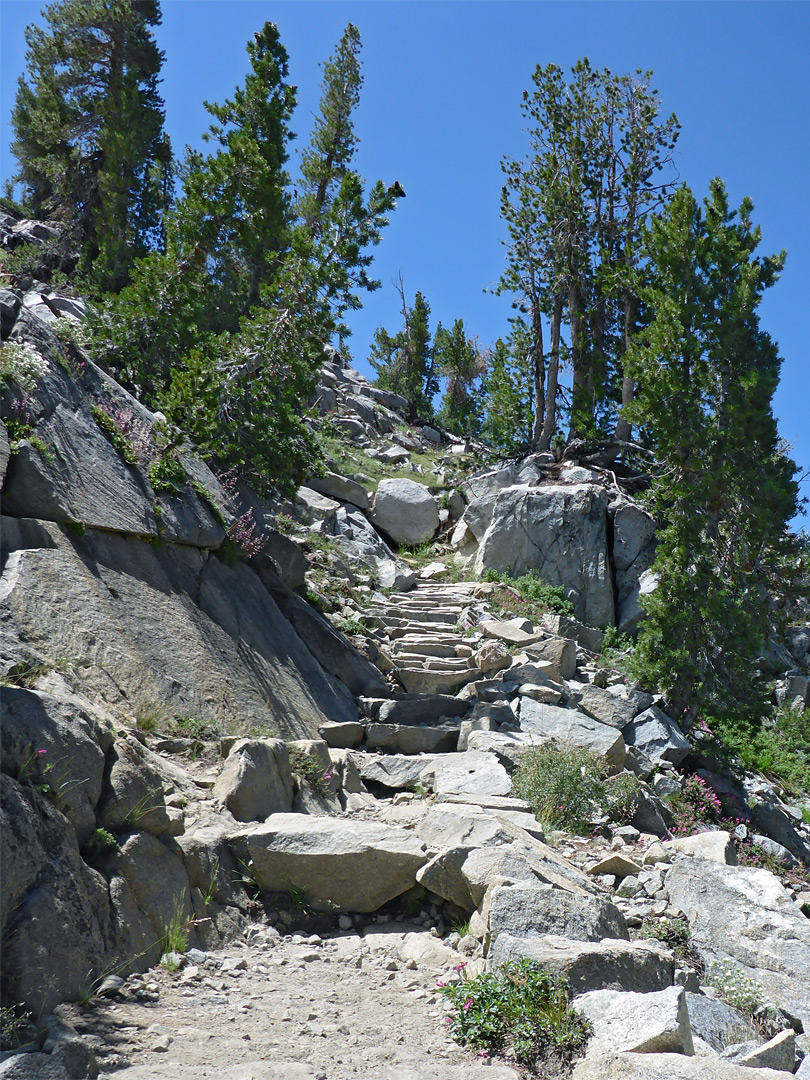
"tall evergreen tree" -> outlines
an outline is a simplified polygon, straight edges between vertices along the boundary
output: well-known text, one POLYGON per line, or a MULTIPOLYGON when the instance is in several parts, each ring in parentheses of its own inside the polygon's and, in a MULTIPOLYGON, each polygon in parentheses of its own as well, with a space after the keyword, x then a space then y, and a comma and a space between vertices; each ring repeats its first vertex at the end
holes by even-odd
POLYGON ((171 151, 163 129, 163 104, 157 89, 163 56, 154 41, 153 28, 161 23, 159 0, 59 0, 45 9, 46 28, 31 26, 26 30, 27 73, 20 78, 11 121, 15 135, 11 149, 21 165, 15 179, 22 184, 24 200, 33 216, 56 217, 66 222, 81 249, 81 269, 92 270, 99 290, 118 290, 126 283, 132 262, 160 242, 162 217, 170 195, 171 151))
POLYGON ((514 454, 531 445, 533 418, 530 391, 526 378, 526 368, 523 355, 515 357, 513 350, 514 334, 507 342, 499 338, 488 354, 486 371, 483 378, 482 395, 484 403, 484 416, 481 432, 482 439, 495 450, 504 455, 514 454))
POLYGON ((402 306, 403 328, 392 335, 383 328, 376 329, 368 360, 377 373, 376 385, 401 395, 408 401, 408 419, 412 422, 431 419, 433 415, 433 399, 439 388, 435 375, 433 349, 429 325, 430 307, 422 293, 417 291, 412 308, 408 307, 405 299, 404 286, 400 278, 399 289, 402 306))
POLYGON ((298 223, 292 245, 317 268, 322 293, 331 305, 341 339, 350 332, 341 320, 346 311, 362 306, 357 290, 374 291, 381 284, 367 273, 373 257, 370 249, 378 244, 389 213, 404 194, 397 184, 387 188, 378 180, 365 195, 363 182, 352 166, 358 141, 354 129, 354 112, 359 102, 362 80, 359 55, 362 43, 357 28, 349 23, 333 54, 323 66, 322 95, 310 142, 301 155, 301 176, 298 186, 300 194, 296 208, 298 223))
MULTIPOLYGON (((621 377, 622 357, 635 328, 638 312, 633 293, 639 230, 646 214, 660 202, 668 186, 657 176, 669 159, 679 129, 675 116, 660 121, 657 93, 650 89, 650 72, 625 77, 594 70, 585 59, 573 67, 569 81, 557 65, 535 69, 533 91, 524 93, 522 108, 529 138, 529 151, 523 160, 505 160, 501 210, 508 229, 507 264, 497 291, 511 293, 531 332, 530 347, 526 355, 533 386, 534 407, 533 446, 547 450, 555 428, 562 331, 566 325, 573 376, 573 397, 569 437, 591 435, 615 417, 615 406, 609 404, 600 418, 600 400, 618 395, 612 384, 621 377), (543 318, 549 321, 548 343, 544 339, 543 318)), ((626 401, 633 395, 630 382, 621 386, 626 401)))
POLYGON ((467 436, 477 436, 480 430, 483 404, 480 381, 486 367, 486 358, 473 338, 468 336, 462 319, 457 319, 449 331, 439 323, 434 336, 433 345, 435 368, 438 374, 446 380, 441 408, 437 418, 442 425, 455 434, 467 436))
POLYGON ((235 89, 232 99, 220 104, 204 103, 215 120, 204 137, 216 149, 209 155, 189 150, 183 167, 184 193, 175 211, 172 232, 179 254, 187 260, 202 252, 217 301, 216 329, 235 329, 239 318, 259 302, 262 287, 273 279, 290 245, 291 203, 286 167, 289 141, 294 137, 289 126, 296 100, 296 88, 288 83, 288 57, 275 24, 267 22, 246 46, 251 66, 243 85, 235 89))
POLYGON ((637 673, 665 691, 676 713, 752 716, 764 713, 763 687, 751 663, 764 643, 769 628, 768 587, 774 583, 788 539, 786 525, 798 508, 794 466, 781 450, 771 406, 781 364, 776 345, 760 327, 757 311, 763 292, 776 281, 785 256, 757 257, 760 232, 751 222, 752 204, 746 198, 737 212, 731 212, 723 182, 715 179, 702 208, 686 186, 678 190, 660 221, 653 220, 645 235, 645 252, 649 260, 649 281, 640 296, 654 314, 649 326, 637 335, 627 355, 627 371, 640 387, 636 401, 627 407, 632 421, 648 425, 660 471, 652 489, 651 506, 665 524, 658 532, 657 589, 645 604, 649 616, 642 629, 636 655, 637 673))

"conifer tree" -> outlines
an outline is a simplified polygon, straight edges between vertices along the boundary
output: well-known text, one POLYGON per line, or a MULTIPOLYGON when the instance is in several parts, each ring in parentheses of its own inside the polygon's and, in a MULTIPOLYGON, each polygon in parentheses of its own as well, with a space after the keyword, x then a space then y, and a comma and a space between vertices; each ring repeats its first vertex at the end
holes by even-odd
POLYGON ((533 89, 524 93, 522 107, 530 146, 524 160, 505 159, 501 210, 508 229, 507 264, 497 290, 510 293, 531 334, 526 360, 533 384, 534 416, 532 443, 536 449, 547 449, 555 430, 559 366, 562 358, 562 330, 567 327, 568 351, 573 371, 573 393, 569 438, 605 433, 615 418, 615 398, 631 399, 633 386, 629 380, 622 382, 622 358, 636 328, 638 310, 634 290, 638 235, 645 216, 662 202, 669 187, 658 175, 669 160, 679 129, 675 116, 660 120, 657 93, 650 88, 650 71, 624 77, 593 69, 586 58, 576 63, 568 80, 557 65, 536 68, 533 89), (544 318, 548 323, 548 341, 544 335, 544 318))
POLYGON ((651 507, 664 523, 657 533, 658 553, 654 568, 660 584, 645 604, 649 616, 642 628, 635 659, 636 673, 665 692, 675 713, 754 717, 765 712, 764 688, 753 663, 767 636, 769 624, 768 589, 774 582, 789 541, 786 526, 798 507, 794 466, 781 449, 771 406, 781 363, 775 342, 760 328, 757 310, 764 291, 776 281, 785 256, 755 256, 761 231, 751 223, 752 204, 747 198, 734 213, 721 180, 714 180, 702 208, 685 185, 676 193, 661 220, 651 222, 644 239, 649 279, 640 296, 654 314, 649 326, 638 334, 627 355, 627 371, 639 384, 638 398, 628 409, 632 421, 647 426, 661 470, 652 488, 651 507))
POLYGON ((70 225, 72 239, 81 249, 80 267, 91 271, 100 290, 118 290, 126 282, 132 262, 160 243, 162 217, 170 196, 171 151, 163 129, 163 104, 157 90, 163 55, 156 45, 152 30, 161 23, 159 0, 59 0, 45 9, 46 28, 31 26, 26 31, 28 73, 20 78, 12 119, 15 136, 11 149, 21 165, 15 179, 22 184, 23 198, 32 216, 56 217, 70 225))
POLYGON ((204 103, 215 121, 203 137, 216 147, 211 155, 189 150, 183 167, 184 193, 176 209, 172 232, 179 252, 186 259, 202 253, 217 301, 216 329, 235 329, 239 318, 259 302, 262 287, 273 279, 290 245, 291 204, 286 167, 289 142, 293 136, 289 126, 296 100, 296 88, 288 83, 288 57, 275 24, 267 22, 246 46, 251 66, 242 86, 236 88, 232 98, 222 104, 204 103))
POLYGON ((498 339, 488 354, 486 371, 483 378, 482 393, 484 404, 484 417, 481 434, 483 440, 500 454, 511 455, 530 447, 535 413, 532 403, 532 381, 527 376, 525 357, 527 346, 526 325, 519 318, 514 320, 512 332, 507 340, 498 339))
POLYGON ((468 336, 462 319, 457 319, 449 331, 439 323, 434 336, 433 344, 435 369, 446 381, 442 404, 437 419, 440 424, 455 434, 466 436, 475 436, 479 434, 482 417, 482 400, 480 380, 486 367, 486 359, 474 339, 468 336))
POLYGON ((365 195, 363 181, 352 167, 358 141, 354 129, 354 112, 359 102, 362 80, 359 56, 362 43, 357 28, 349 23, 333 54, 323 66, 322 95, 310 142, 301 155, 300 195, 296 207, 298 222, 293 241, 296 251, 308 259, 319 276, 321 293, 330 304, 341 339, 349 333, 342 319, 345 312, 362 306, 357 290, 374 291, 381 284, 367 273, 373 257, 370 249, 378 244, 390 212, 404 193, 396 183, 387 188, 378 180, 365 195))
POLYGON ((376 330, 368 360, 377 373, 376 385, 401 395, 408 401, 408 418, 411 422, 430 420, 433 415, 433 399, 439 388, 434 372, 434 355, 429 325, 430 307, 422 293, 417 291, 412 308, 408 307, 405 299, 404 286, 400 278, 399 290, 402 306, 403 328, 392 335, 382 327, 376 330))

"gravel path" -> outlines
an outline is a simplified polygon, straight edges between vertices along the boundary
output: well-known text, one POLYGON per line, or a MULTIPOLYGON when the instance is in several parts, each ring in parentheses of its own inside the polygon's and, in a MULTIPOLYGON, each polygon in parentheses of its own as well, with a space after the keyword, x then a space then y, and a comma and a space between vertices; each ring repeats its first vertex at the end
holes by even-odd
POLYGON ((436 981, 465 959, 419 927, 391 924, 326 939, 296 935, 281 937, 266 928, 255 931, 250 942, 236 942, 218 953, 192 953, 184 968, 172 974, 160 968, 129 979, 118 999, 97 1003, 67 1018, 90 1039, 100 1062, 101 1077, 124 1080, 357 1080, 371 1076, 380 1080, 519 1080, 517 1069, 481 1061, 449 1040, 442 1027, 443 999, 435 990, 436 981))

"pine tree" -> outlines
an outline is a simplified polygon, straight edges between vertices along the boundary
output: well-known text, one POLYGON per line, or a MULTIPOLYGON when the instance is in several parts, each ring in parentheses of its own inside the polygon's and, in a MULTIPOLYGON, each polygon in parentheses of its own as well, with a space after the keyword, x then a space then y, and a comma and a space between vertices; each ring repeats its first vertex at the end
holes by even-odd
POLYGON ((477 436, 480 431, 483 402, 479 383, 486 366, 486 360, 474 339, 468 337, 462 319, 456 319, 450 332, 439 323, 434 336, 433 345, 435 369, 446 381, 441 408, 437 418, 439 423, 455 434, 465 436, 477 436))
POLYGON ((296 100, 296 88, 288 83, 288 57, 275 24, 267 22, 246 45, 251 67, 242 86, 236 88, 232 98, 221 104, 204 103, 215 122, 203 137, 217 148, 209 155, 189 150, 183 167, 184 193, 175 211, 172 232, 178 252, 187 260, 200 251, 204 257, 217 303, 216 328, 235 330, 239 318, 259 303, 262 286, 272 281, 290 245, 291 203, 286 167, 289 141, 294 137, 289 126, 296 100))
POLYGON ((163 129, 163 105, 157 89, 163 56, 156 44, 151 30, 161 22, 158 0, 59 0, 45 9, 46 29, 30 26, 26 32, 28 73, 20 78, 12 119, 15 136, 11 149, 21 165, 15 179, 22 184, 24 200, 33 216, 62 218, 71 228, 72 239, 81 247, 80 268, 92 272, 99 290, 118 290, 126 282, 132 262, 159 243, 162 217, 171 194, 171 151, 163 129))
POLYGON ((408 418, 411 422, 431 420, 433 416, 433 399, 439 388, 434 372, 434 356, 429 325, 430 307, 421 292, 417 292, 412 307, 408 308, 405 298, 404 287, 400 278, 399 291, 402 305, 403 329, 392 335, 382 327, 376 330, 368 360, 377 373, 376 385, 401 395, 408 401, 408 418))
POLYGON ((387 188, 378 180, 366 196, 361 178, 351 167, 357 147, 353 115, 359 102, 362 80, 359 57, 361 42, 358 30, 350 23, 339 41, 334 53, 323 66, 322 95, 310 142, 301 155, 301 176, 296 211, 299 222, 292 242, 296 250, 310 261, 320 277, 321 292, 331 305, 341 339, 350 333, 341 320, 346 311, 362 306, 356 290, 375 291, 381 283, 370 277, 368 271, 372 261, 371 249, 378 244, 389 213, 404 194, 397 184, 387 188))
POLYGON ((736 213, 730 210, 723 182, 715 180, 702 208, 686 186, 679 189, 660 221, 653 220, 644 237, 650 277, 640 296, 655 314, 628 351, 627 371, 639 384, 638 398, 628 409, 632 421, 648 425, 660 471, 652 490, 651 507, 664 523, 658 532, 657 589, 645 605, 648 612, 636 652, 636 670, 647 682, 664 690, 675 713, 754 717, 766 711, 762 686, 752 662, 765 641, 769 625, 768 588, 775 582, 788 540, 786 525, 797 510, 797 491, 793 464, 782 451, 771 406, 781 363, 775 343, 760 329, 757 311, 764 290, 776 281, 785 256, 756 257, 761 231, 751 223, 752 203, 746 199, 736 213))
POLYGON ((481 430, 481 438, 499 453, 508 456, 527 449, 531 444, 534 411, 532 406, 531 381, 527 379, 525 352, 527 345, 525 324, 517 318, 508 341, 498 339, 488 354, 486 371, 482 381, 482 390, 484 417, 481 430))
POLYGON ((605 433, 614 420, 619 381, 623 401, 631 400, 631 381, 622 382, 622 357, 636 327, 638 311, 634 290, 638 235, 644 217, 662 201, 669 187, 657 176, 669 160, 679 130, 675 116, 660 121, 657 93, 650 88, 650 71, 624 77, 593 69, 585 58, 573 67, 569 81, 557 65, 536 68, 532 92, 525 92, 522 107, 529 138, 529 150, 524 160, 503 160, 505 179, 500 208, 508 229, 507 264, 497 291, 511 293, 531 333, 525 361, 533 383, 534 415, 532 442, 536 449, 547 449, 555 430, 563 329, 566 325, 574 383, 569 438, 605 433), (549 322, 548 345, 544 338, 544 318, 549 322))

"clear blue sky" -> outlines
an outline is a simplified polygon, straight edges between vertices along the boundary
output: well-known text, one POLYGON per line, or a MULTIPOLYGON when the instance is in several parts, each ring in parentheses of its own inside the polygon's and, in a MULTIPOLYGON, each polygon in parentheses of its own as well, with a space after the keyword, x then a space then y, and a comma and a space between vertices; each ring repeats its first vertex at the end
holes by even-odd
MULTIPOLYGON (((803 2, 496 2, 268 2, 256 0, 163 0, 163 23, 157 37, 166 54, 163 86, 168 128, 177 153, 188 143, 197 145, 208 122, 202 100, 222 101, 247 71, 246 41, 266 19, 277 22, 290 57, 291 81, 299 85, 298 144, 305 144, 319 96, 319 63, 329 55, 348 21, 357 24, 362 37, 365 84, 357 121, 360 172, 369 180, 400 181, 406 192, 379 247, 375 267, 383 286, 354 318, 351 350, 357 367, 368 374, 365 357, 375 327, 398 327, 398 299, 391 283, 401 271, 409 297, 418 289, 429 299, 434 320, 448 324, 460 316, 485 345, 507 331, 508 303, 483 292, 501 273, 505 231, 499 218, 500 160, 525 151, 519 104, 536 65, 554 62, 567 70, 580 56, 620 73, 652 68, 665 113, 676 112, 683 126, 676 159, 678 174, 702 197, 712 176, 722 176, 735 203, 750 194, 763 232, 762 252, 789 251, 784 275, 761 305, 762 324, 780 344, 784 365, 776 405, 781 430, 803 470, 810 468, 810 374, 807 345, 810 283, 810 214, 807 207, 810 171, 810 96, 807 58, 810 41, 810 4, 803 2)), ((12 173, 8 121, 16 79, 24 65, 23 27, 41 16, 37 0, 0 0, 0 90, 2 110, 2 179, 12 173)))

